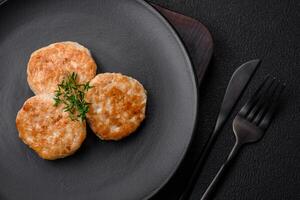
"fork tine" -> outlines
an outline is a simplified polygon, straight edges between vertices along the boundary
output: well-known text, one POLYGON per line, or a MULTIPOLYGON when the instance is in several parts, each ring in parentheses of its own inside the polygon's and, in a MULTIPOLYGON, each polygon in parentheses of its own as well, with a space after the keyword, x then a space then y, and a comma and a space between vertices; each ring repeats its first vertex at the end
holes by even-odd
POLYGON ((276 101, 277 97, 281 92, 283 86, 280 82, 278 83, 277 83, 276 87, 270 94, 265 102, 261 105, 260 109, 258 109, 257 113, 254 120, 253 121, 254 124, 259 124, 263 117, 274 101, 276 101))
POLYGON ((268 108, 259 125, 259 127, 265 130, 266 129, 267 129, 270 123, 275 112, 280 99, 280 97, 284 90, 286 86, 285 82, 284 84, 281 84, 281 86, 278 93, 277 93, 273 99, 274 100, 270 103, 269 108, 268 108))
POLYGON ((277 89, 280 85, 280 83, 276 82, 276 85, 272 84, 265 93, 261 95, 261 96, 257 101, 255 105, 253 106, 251 110, 247 116, 247 119, 250 121, 254 120, 253 119, 256 115, 262 108, 266 103, 270 102, 272 98, 271 97, 273 96, 277 89))
POLYGON ((263 82, 259 87, 254 94, 246 103, 241 109, 238 114, 244 117, 245 117, 256 102, 259 97, 263 94, 265 90, 262 89, 267 88, 268 88, 273 84, 274 80, 274 78, 270 79, 270 75, 267 75, 263 82))

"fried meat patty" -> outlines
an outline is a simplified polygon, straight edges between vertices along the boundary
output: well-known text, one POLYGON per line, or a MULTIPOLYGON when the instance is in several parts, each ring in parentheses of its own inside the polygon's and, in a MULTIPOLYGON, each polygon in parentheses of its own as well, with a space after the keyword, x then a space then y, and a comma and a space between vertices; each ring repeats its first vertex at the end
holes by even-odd
POLYGON ((71 155, 80 147, 86 136, 86 121, 75 121, 71 120, 68 113, 63 111, 63 105, 56 107, 54 105, 54 101, 52 96, 48 94, 41 94, 28 99, 18 113, 16 119, 16 124, 21 140, 31 148, 38 153, 39 156, 45 159, 52 160, 65 157, 71 155))
POLYGON ((137 129, 145 117, 146 102, 147 100, 146 91, 140 82, 130 77, 117 73, 104 73, 102 74, 98 74, 90 83, 93 87, 86 93, 86 101, 90 103, 90 108, 87 117, 89 123, 92 129, 98 137, 104 140, 119 140, 129 135, 137 129))
POLYGON ((90 53, 88 49, 79 44, 75 42, 58 42, 60 43, 55 43, 37 50, 31 54, 31 56, 27 66, 27 80, 30 87, 35 94, 48 93, 53 93, 56 89, 58 84, 67 76, 71 73, 74 72, 78 74, 78 79, 79 83, 84 83, 90 81, 96 74, 96 70, 97 66, 90 53))

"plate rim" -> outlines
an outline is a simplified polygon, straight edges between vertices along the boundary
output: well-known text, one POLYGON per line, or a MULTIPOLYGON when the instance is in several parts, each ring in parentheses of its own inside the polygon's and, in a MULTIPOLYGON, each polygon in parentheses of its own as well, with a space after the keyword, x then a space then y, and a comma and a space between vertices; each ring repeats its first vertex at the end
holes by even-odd
POLYGON ((187 153, 190 146, 195 133, 196 127, 196 125, 198 121, 199 113, 198 115, 199 101, 199 88, 196 73, 193 65, 181 38, 180 38, 178 34, 172 26, 165 17, 161 14, 152 6, 144 0, 134 0, 137 2, 141 4, 160 20, 163 24, 170 32, 178 44, 181 51, 182 52, 186 62, 190 69, 191 70, 193 79, 192 80, 194 90, 196 106, 196 110, 194 118, 193 127, 192 133, 189 141, 185 147, 184 147, 183 151, 180 156, 176 164, 167 178, 158 186, 148 194, 146 195, 141 199, 146 200, 147 200, 154 196, 159 191, 166 185, 173 176, 175 174, 187 153))
MULTIPOLYGON (((198 111, 199 105, 199 87, 195 70, 194 66, 191 61, 190 57, 184 45, 182 40, 179 36, 178 34, 172 26, 165 17, 161 14, 150 4, 144 0, 133 0, 135 1, 141 5, 146 9, 152 13, 165 27, 170 32, 172 36, 175 40, 181 51, 185 61, 186 65, 188 65, 189 70, 192 76, 192 80, 191 80, 194 93, 195 97, 194 101, 196 102, 195 107, 195 116, 193 116, 194 121, 193 122, 192 132, 189 140, 182 150, 180 157, 169 174, 167 178, 163 181, 153 190, 146 194, 142 197, 142 200, 147 200, 154 196, 156 194, 166 185, 173 176, 175 174, 187 153, 190 146, 196 130, 196 126, 198 121, 199 115, 198 111)), ((0 7, 5 5, 9 0, 0 0, 0 7)))

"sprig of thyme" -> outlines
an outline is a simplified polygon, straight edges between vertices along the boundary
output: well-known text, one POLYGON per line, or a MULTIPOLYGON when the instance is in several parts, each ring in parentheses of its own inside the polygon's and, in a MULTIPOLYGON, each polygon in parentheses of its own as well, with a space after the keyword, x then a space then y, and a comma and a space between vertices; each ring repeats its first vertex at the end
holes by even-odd
POLYGON ((55 100, 54 106, 57 106, 61 104, 64 104, 64 110, 65 112, 69 112, 69 115, 72 120, 76 120, 81 119, 82 121, 85 120, 87 112, 89 111, 89 103, 85 101, 85 93, 93 86, 90 86, 89 82, 88 82, 84 84, 78 84, 77 81, 77 74, 73 72, 72 74, 71 74, 62 81, 58 86, 57 91, 56 89, 55 93, 54 102, 55 100))

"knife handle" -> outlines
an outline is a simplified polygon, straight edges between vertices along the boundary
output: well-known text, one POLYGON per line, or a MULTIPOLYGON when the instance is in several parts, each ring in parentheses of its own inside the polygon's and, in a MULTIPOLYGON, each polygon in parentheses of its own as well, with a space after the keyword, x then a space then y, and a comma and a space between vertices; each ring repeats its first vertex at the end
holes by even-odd
POLYGON ((180 197, 179 199, 182 200, 187 200, 189 199, 191 194, 198 179, 198 177, 200 173, 203 166, 203 164, 209 153, 211 148, 213 145, 217 136, 217 134, 219 131, 221 127, 219 125, 219 128, 215 129, 213 133, 210 136, 206 144, 197 161, 194 169, 190 179, 183 193, 180 197))

